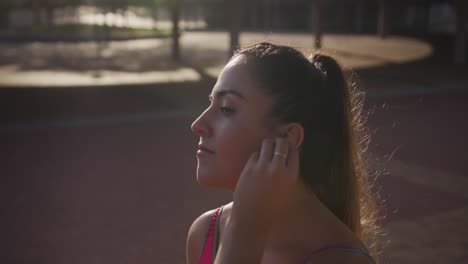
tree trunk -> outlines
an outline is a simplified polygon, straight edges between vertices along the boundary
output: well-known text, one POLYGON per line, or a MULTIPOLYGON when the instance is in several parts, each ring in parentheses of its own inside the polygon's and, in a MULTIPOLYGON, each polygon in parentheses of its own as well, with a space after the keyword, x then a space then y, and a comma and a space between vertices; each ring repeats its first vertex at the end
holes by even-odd
POLYGON ((423 18, 423 29, 425 33, 429 32, 429 19, 431 4, 428 0, 425 0, 423 4, 424 11, 423 18))
POLYGON ((468 14, 468 4, 462 0, 455 1, 456 21, 456 29, 454 45, 454 62, 457 64, 466 64, 467 60, 467 24, 468 20, 466 17, 468 14))
POLYGON ((364 16, 365 6, 363 0, 357 0, 355 8, 354 24, 355 32, 357 33, 361 33, 363 32, 364 16))
POLYGON ((273 27, 276 29, 280 29, 282 25, 281 26, 281 22, 280 1, 278 0, 274 0, 273 5, 272 11, 273 13, 273 27))
POLYGON ((33 24, 37 26, 42 24, 41 13, 41 9, 39 3, 37 1, 33 1, 32 3, 31 10, 33 14, 33 24))
POLYGON ((263 0, 262 5, 261 7, 263 12, 262 11, 263 17, 263 30, 270 30, 271 28, 271 21, 270 17, 271 17, 269 10, 269 8, 270 4, 271 4, 269 0, 263 0))
POLYGON ((230 43, 228 57, 231 57, 234 53, 240 46, 239 41, 240 37, 239 39, 241 25, 242 13, 243 1, 241 0, 229 0, 229 4, 227 5, 228 9, 226 10, 229 15, 229 20, 228 27, 229 25, 230 43))
POLYGON ((388 34, 388 4, 386 0, 378 0, 378 27, 377 25, 378 36, 383 39, 384 37, 385 39, 388 34))
POLYGON ((47 27, 52 27, 54 22, 54 8, 52 6, 48 5, 47 7, 46 5, 46 23, 47 27))
POLYGON ((1 7, 0 12, 0 29, 8 29, 9 27, 9 17, 10 9, 7 7, 1 7))
POLYGON ((313 30, 315 34, 315 42, 314 46, 317 50, 318 49, 322 48, 322 34, 323 36, 322 27, 322 21, 321 17, 323 9, 322 8, 322 0, 313 0, 312 3, 312 11, 311 9, 312 16, 313 30))
POLYGON ((176 3, 170 6, 170 12, 172 24, 172 49, 171 51, 173 60, 178 61, 180 61, 180 42, 179 44, 180 36, 180 30, 179 26, 180 16, 180 3, 176 3))
POLYGON ((157 30, 158 26, 157 28, 158 12, 158 6, 155 4, 154 3, 151 7, 151 15, 153 22, 153 29, 156 30, 157 30))

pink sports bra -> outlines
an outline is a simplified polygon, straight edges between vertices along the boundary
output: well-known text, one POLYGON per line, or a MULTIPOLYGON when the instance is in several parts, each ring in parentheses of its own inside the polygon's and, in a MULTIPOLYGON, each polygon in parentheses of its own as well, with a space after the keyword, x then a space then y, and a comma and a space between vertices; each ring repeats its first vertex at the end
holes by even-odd
MULTIPOLYGON (((218 240, 219 220, 224 206, 221 206, 213 213, 208 230, 206 235, 203 249, 198 264, 213 264, 218 248, 218 240)), ((310 255, 305 258, 304 263, 310 263, 313 257, 323 252, 330 250, 337 250, 346 251, 365 256, 369 258, 372 263, 375 263, 367 250, 352 245, 344 244, 334 244, 325 246, 313 251, 310 255)))
POLYGON ((205 239, 203 250, 199 260, 198 264, 213 264, 217 252, 218 246, 218 232, 219 228, 218 228, 220 216, 224 207, 225 206, 221 206, 213 213, 207 233, 205 239))

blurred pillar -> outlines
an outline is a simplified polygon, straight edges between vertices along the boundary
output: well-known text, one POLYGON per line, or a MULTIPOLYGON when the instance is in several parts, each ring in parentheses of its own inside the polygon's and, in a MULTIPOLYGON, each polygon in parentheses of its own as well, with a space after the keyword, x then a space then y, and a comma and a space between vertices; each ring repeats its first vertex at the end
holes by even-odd
POLYGON ((322 34, 323 36, 322 27, 322 23, 321 14, 323 10, 322 8, 323 6, 322 0, 313 0, 312 3, 312 8, 311 12, 312 16, 313 30, 315 34, 314 48, 318 49, 322 48, 322 34))
POLYGON ((41 11, 40 6, 38 1, 32 1, 31 4, 31 8, 33 15, 33 21, 34 25, 41 25, 42 23, 41 15, 41 11))
POLYGON ((281 5, 280 0, 274 0, 273 4, 274 20, 273 24, 274 29, 278 30, 278 29, 282 27, 281 18, 280 3, 281 5))
POLYGON ((356 0, 355 11, 355 17, 354 22, 355 32, 358 33, 362 33, 363 31, 364 12, 364 0, 356 0))
POLYGON ((249 14, 250 18, 249 20, 251 24, 250 24, 252 29, 256 30, 260 27, 259 24, 259 18, 261 15, 260 10, 261 12, 261 9, 259 5, 261 4, 261 2, 255 1, 252 2, 249 14))
POLYGON ((172 46, 171 53, 173 60, 178 61, 180 60, 180 30, 179 26, 180 18, 181 0, 173 0, 175 1, 170 1, 169 8, 171 18, 172 26, 172 35, 171 33, 172 41, 172 46))
POLYGON ((426 34, 429 30, 429 20, 431 4, 429 0, 425 0, 423 3, 424 12, 423 15, 423 29, 426 34))
POLYGON ((388 2, 387 0, 377 0, 378 2, 378 27, 377 25, 378 36, 381 38, 385 38, 388 34, 389 9, 388 2))
POLYGON ((271 25, 270 16, 270 1, 268 0, 263 0, 262 3, 263 3, 262 7, 263 11, 263 30, 267 30, 269 29, 271 25))
POLYGON ((456 0, 454 4, 455 8, 456 16, 456 29, 454 45, 454 62, 457 64, 466 64, 467 60, 467 25, 468 21, 467 17, 468 13, 468 3, 464 0, 456 0))
POLYGON ((230 58, 234 53, 240 46, 239 41, 241 27, 241 23, 243 14, 242 10, 244 6, 244 0, 229 0, 227 7, 227 12, 229 19, 228 25, 229 27, 230 42, 229 49, 228 57, 230 58))
POLYGON ((50 1, 46 1, 44 2, 45 14, 45 21, 47 26, 49 27, 53 26, 54 20, 54 14, 55 8, 54 3, 53 3, 50 1))
POLYGON ((151 17, 153 21, 153 30, 157 30, 158 29, 157 25, 158 17, 158 11, 159 9, 157 4, 155 3, 154 2, 151 6, 151 17))
POLYGON ((7 6, 2 6, 2 4, 0 4, 0 28, 4 29, 8 29, 10 25, 9 21, 10 13, 10 8, 7 6))

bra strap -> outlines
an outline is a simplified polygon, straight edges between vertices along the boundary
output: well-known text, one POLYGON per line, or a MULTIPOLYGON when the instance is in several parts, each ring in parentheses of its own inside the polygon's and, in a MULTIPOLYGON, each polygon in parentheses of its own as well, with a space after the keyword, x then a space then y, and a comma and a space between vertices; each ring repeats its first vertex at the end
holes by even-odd
POLYGON ((218 249, 219 243, 218 239, 219 227, 219 223, 221 216, 222 211, 224 207, 224 205, 220 207, 219 207, 217 211, 218 212, 216 217, 216 221, 214 233, 213 253, 212 255, 213 257, 213 263, 216 256, 218 249))
POLYGON ((214 242, 216 231, 216 223, 218 218, 218 214, 220 210, 220 208, 219 208, 215 210, 215 211, 211 216, 211 221, 210 221, 208 229, 205 236, 205 240, 201 256, 200 257, 198 263, 212 263, 214 262, 213 249, 215 246, 215 240, 214 242))

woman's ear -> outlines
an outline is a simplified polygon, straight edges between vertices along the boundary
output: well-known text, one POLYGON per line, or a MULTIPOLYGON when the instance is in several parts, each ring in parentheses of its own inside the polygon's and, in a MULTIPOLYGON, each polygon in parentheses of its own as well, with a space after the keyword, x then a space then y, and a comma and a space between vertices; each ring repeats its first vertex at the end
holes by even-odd
POLYGON ((289 141, 297 151, 301 146, 303 142, 304 138, 304 129, 302 125, 298 123, 294 122, 295 123, 289 123, 282 126, 280 130, 280 134, 287 137, 289 141))

